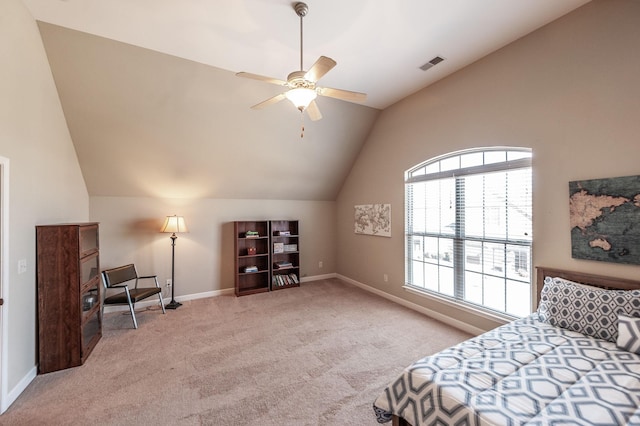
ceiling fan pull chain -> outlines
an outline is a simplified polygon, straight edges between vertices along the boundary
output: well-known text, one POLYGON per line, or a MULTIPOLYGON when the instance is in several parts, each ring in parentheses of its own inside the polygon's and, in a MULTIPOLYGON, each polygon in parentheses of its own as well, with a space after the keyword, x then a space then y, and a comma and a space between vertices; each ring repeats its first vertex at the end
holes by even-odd
POLYGON ((303 138, 304 136, 304 129, 305 131, 304 122, 304 111, 301 111, 301 133, 300 137, 303 138))

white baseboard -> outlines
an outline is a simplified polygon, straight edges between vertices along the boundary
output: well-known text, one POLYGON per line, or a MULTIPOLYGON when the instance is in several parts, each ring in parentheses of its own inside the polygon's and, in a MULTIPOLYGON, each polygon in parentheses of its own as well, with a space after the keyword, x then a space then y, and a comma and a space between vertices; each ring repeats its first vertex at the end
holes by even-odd
MULTIPOLYGON (((326 279, 337 278, 350 284, 394 302, 459 329, 474 335, 483 334, 486 330, 476 327, 464 322, 424 307, 414 303, 382 291, 342 275, 335 273, 329 273, 327 274, 303 277, 299 280, 304 283, 326 279)), ((181 302, 187 300, 191 300, 228 294, 233 294, 234 288, 220 290, 177 297, 176 300, 181 302)), ((127 306, 112 307, 111 309, 128 310, 127 306)), ((146 302, 148 307, 157 304, 157 302, 146 302)), ((135 306, 145 306, 141 302, 135 306)), ((165 299, 166 304, 169 299, 165 299)), ((108 312, 105 307, 105 312, 108 312)))
MULTIPOLYGON (((335 273, 329 273, 327 274, 303 277, 300 281, 304 283, 326 279, 337 278, 350 284, 394 302, 464 331, 474 335, 478 335, 487 331, 456 319, 387 293, 342 275, 335 273)), ((193 294, 176 297, 176 301, 181 302, 224 295, 229 295, 235 293, 233 288, 224 289, 193 294)), ((129 310, 128 305, 111 305, 104 307, 104 313, 127 311, 129 310)), ((157 305, 158 301, 154 298, 150 298, 144 301, 136 303, 136 308, 144 308, 157 305)), ((170 297, 163 298, 165 304, 169 303, 170 297)))
POLYGON ((304 277, 299 281, 304 282, 316 281, 318 280, 336 278, 338 274, 334 273, 330 273, 328 274, 319 275, 313 276, 304 277))
POLYGON ((478 335, 487 331, 435 311, 416 304, 374 288, 342 275, 338 274, 336 276, 341 280, 382 297, 435 319, 449 325, 474 335, 478 335))
MULTIPOLYGON (((205 298, 234 294, 234 288, 228 288, 224 289, 199 293, 175 297, 176 301, 181 302, 205 298)), ((300 282, 307 282, 338 277, 336 273, 329 273, 329 274, 310 276, 301 278, 300 282)), ((136 310, 139 308, 145 308, 159 305, 158 304, 158 299, 154 297, 151 297, 143 301, 136 303, 136 310)), ((109 305, 104 307, 104 313, 128 311, 129 309, 128 305, 109 305)), ((170 301, 170 297, 162 297, 165 305, 170 301)))
MULTIPOLYGON (((224 295, 233 294, 235 290, 232 288, 198 293, 175 297, 176 301, 181 302, 224 295)), ((135 304, 136 310, 139 308, 145 308, 153 306, 159 306, 159 300, 155 297, 151 297, 146 300, 139 302, 135 304)), ((127 311, 129 310, 128 305, 109 305, 104 307, 104 313, 127 311)), ((163 297, 163 301, 165 305, 170 301, 170 297, 163 297)))
POLYGON ((2 403, 2 407, 0 407, 0 414, 4 413, 9 407, 20 395, 35 378, 37 375, 37 366, 34 366, 20 381, 13 389, 9 391, 5 398, 3 398, 2 403))

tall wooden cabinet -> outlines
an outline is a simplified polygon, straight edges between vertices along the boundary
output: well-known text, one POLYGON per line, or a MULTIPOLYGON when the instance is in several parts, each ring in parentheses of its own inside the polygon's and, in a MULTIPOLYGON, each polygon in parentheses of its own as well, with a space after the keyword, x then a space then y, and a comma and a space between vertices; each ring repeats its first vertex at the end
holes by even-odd
POLYGON ((37 260, 38 335, 38 345, 39 373, 46 373, 80 365, 84 363, 102 335, 100 266, 99 257, 99 230, 98 223, 46 225, 36 227, 37 260))
POLYGON ((235 295, 239 296, 298 286, 300 277, 299 250, 299 226, 297 220, 279 220, 275 221, 234 221, 235 295))

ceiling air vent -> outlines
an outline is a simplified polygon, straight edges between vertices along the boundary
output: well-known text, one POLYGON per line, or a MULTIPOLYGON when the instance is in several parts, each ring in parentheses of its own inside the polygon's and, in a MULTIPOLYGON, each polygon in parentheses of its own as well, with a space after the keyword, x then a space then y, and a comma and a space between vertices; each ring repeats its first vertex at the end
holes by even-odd
POLYGON ((421 70, 425 71, 443 61, 445 59, 444 58, 437 56, 435 57, 420 67, 421 70))

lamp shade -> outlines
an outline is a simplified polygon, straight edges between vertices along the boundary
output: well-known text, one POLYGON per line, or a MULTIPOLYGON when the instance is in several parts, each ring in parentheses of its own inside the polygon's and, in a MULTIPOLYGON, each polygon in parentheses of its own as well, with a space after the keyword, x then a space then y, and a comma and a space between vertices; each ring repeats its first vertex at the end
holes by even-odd
POLYGON ((172 215, 174 216, 167 216, 165 220, 164 224, 160 232, 167 233, 178 233, 189 232, 185 222, 184 218, 181 216, 172 215))
POLYGON ((298 109, 302 110, 306 109, 309 105, 317 96, 317 92, 314 90, 306 88, 296 88, 290 90, 285 93, 285 95, 298 109))

